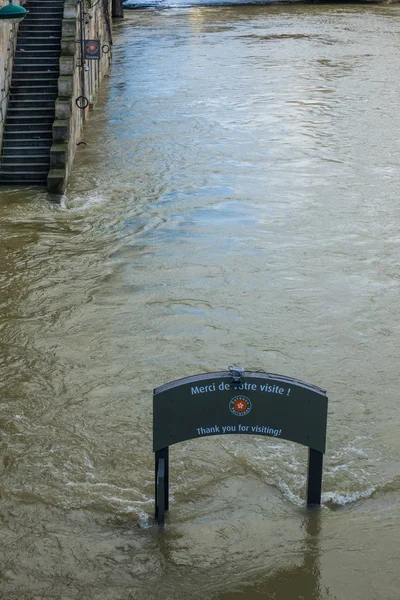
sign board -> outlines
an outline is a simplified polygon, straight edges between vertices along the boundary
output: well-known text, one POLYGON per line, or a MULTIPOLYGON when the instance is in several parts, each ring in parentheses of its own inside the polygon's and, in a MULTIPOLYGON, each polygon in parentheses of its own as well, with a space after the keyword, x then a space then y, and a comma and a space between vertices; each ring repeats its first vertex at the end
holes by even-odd
POLYGON ((247 435, 257 435, 287 440, 309 447, 307 505, 320 505, 323 456, 325 452, 328 399, 325 391, 315 386, 293 378, 261 371, 246 371, 241 367, 230 367, 228 371, 211 372, 188 377, 170 382, 155 389, 153 399, 153 449, 155 453, 155 474, 156 518, 161 526, 164 522, 164 513, 168 508, 169 446, 187 440, 211 436, 236 434, 247 435))
POLYGON ((84 60, 100 60, 100 40, 85 40, 84 43, 84 60))
POLYGON ((236 434, 260 435, 289 440, 307 446, 324 453, 326 441, 327 399, 326 393, 321 389, 292 378, 274 374, 246 371, 239 385, 232 387, 232 374, 228 372, 216 372, 189 377, 160 386, 154 390, 153 431, 154 451, 190 439, 213 435, 236 434))

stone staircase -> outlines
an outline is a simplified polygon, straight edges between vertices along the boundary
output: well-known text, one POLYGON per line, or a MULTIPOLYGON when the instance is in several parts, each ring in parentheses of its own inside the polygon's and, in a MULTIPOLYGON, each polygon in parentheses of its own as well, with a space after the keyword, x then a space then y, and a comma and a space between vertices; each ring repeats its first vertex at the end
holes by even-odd
POLYGON ((4 129, 2 154, 0 164, 0 185, 45 185, 50 167, 50 151, 52 144, 52 127, 55 116, 55 103, 58 93, 59 61, 61 50, 61 32, 64 0, 28 0, 24 6, 30 12, 19 26, 6 120, 4 129))

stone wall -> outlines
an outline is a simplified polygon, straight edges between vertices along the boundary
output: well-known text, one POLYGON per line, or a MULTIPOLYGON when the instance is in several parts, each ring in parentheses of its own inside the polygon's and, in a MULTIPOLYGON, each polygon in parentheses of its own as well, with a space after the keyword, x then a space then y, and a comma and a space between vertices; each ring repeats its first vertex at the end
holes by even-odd
POLYGON ((97 90, 104 76, 110 68, 112 43, 111 20, 112 0, 66 0, 64 6, 64 15, 62 33, 62 51, 60 61, 60 75, 58 85, 59 94, 56 103, 56 114, 53 129, 53 145, 51 151, 51 166, 48 178, 48 188, 50 192, 60 194, 65 192, 77 145, 81 139, 83 124, 94 104, 97 90), (82 37, 86 40, 100 40, 100 60, 82 60, 82 37))
MULTIPOLYGON (((11 81, 13 62, 14 53, 18 28, 18 24, 0 20, 0 152, 1 149, 3 129, 6 115, 8 96, 11 81)), ((17 2, 16 0, 15 4, 22 4, 25 2, 17 2)), ((0 0, 1 3, 0 8, 5 4, 0 0)))

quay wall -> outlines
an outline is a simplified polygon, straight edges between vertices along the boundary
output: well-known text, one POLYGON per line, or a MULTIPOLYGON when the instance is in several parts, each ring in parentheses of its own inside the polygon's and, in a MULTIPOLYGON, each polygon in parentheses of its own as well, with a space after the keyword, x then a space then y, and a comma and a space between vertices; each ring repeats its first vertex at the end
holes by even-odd
POLYGON ((53 143, 50 155, 50 169, 48 177, 48 190, 52 193, 61 194, 65 192, 77 145, 81 141, 83 125, 95 103, 96 93, 105 74, 109 71, 112 58, 112 0, 94 0, 90 2, 78 0, 65 0, 62 33, 60 65, 60 76, 58 82, 58 94, 53 132, 53 143), (100 40, 100 60, 85 60, 82 54, 82 40, 100 40))

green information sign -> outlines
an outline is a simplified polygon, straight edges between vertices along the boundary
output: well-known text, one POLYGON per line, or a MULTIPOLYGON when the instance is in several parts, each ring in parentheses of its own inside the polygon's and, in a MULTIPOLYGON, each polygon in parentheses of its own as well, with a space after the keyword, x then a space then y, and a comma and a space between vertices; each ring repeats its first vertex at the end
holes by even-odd
MULTIPOLYGON (((168 509, 168 446, 187 440, 216 435, 239 434, 244 435, 257 435, 288 440, 306 446, 310 449, 309 466, 308 504, 320 504, 322 469, 322 456, 325 451, 328 399, 324 390, 299 380, 280 375, 256 371, 245 371, 240 367, 231 367, 229 371, 206 373, 170 382, 155 389, 153 400, 153 449, 156 454, 156 499, 161 493, 157 482, 160 472, 159 459, 163 470, 165 505, 168 509)), ((159 507, 156 500, 156 515, 159 521, 159 507)))

